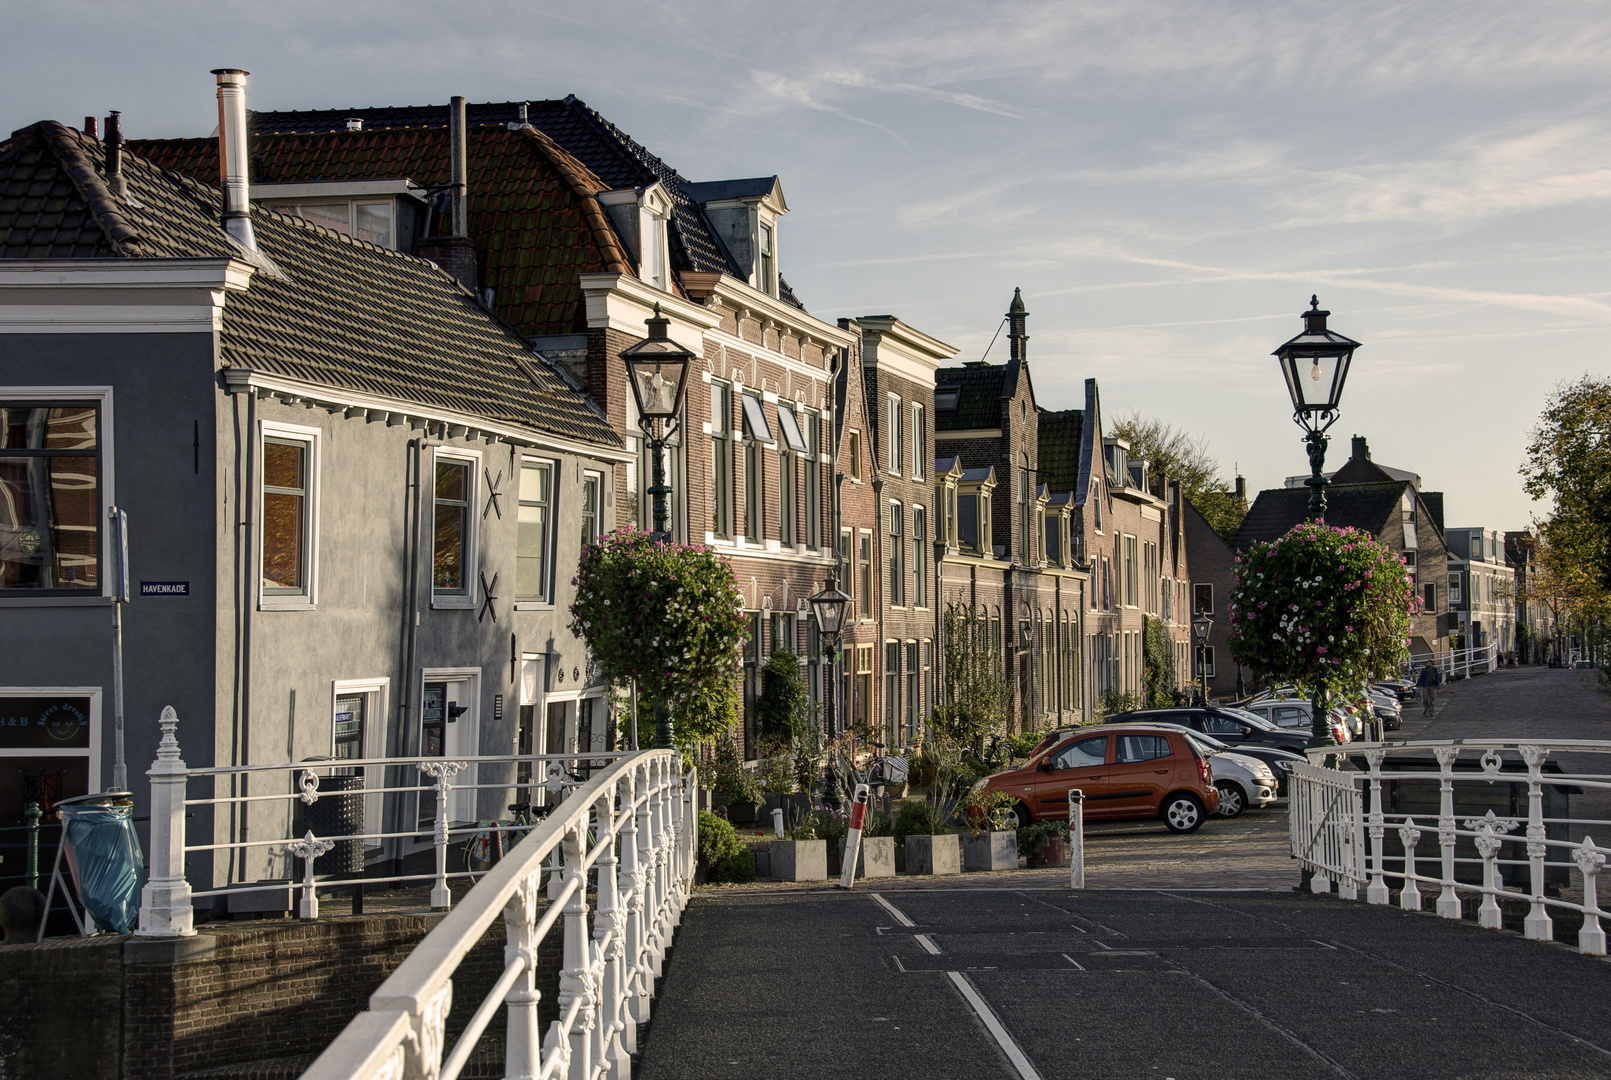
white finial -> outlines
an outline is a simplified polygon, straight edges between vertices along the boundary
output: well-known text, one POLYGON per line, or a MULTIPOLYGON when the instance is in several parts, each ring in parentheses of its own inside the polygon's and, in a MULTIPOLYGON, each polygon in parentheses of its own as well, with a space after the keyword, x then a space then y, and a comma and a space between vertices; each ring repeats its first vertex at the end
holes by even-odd
POLYGON ((176 712, 172 706, 164 706, 159 719, 159 724, 162 734, 158 749, 158 760, 178 760, 180 756, 180 748, 177 742, 176 733, 179 720, 176 712))

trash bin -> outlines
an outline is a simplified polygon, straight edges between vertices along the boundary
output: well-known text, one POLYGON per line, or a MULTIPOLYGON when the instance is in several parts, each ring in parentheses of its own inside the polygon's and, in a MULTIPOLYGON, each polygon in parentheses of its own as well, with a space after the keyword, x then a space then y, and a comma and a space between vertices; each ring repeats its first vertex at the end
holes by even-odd
POLYGON ((324 776, 319 778, 319 798, 305 811, 305 830, 310 830, 315 837, 334 840, 334 847, 314 860, 315 876, 343 879, 362 877, 364 872, 364 843, 362 839, 364 811, 364 777, 359 774, 324 776))
POLYGON ((97 794, 59 802, 55 808, 63 824, 63 853, 80 898, 98 926, 117 934, 131 933, 138 919, 140 882, 143 857, 132 821, 132 802, 127 792, 97 794))

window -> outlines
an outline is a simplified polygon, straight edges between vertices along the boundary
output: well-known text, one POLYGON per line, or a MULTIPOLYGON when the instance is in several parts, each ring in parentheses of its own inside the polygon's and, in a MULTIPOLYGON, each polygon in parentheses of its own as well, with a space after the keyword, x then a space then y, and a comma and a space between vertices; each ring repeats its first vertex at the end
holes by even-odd
POLYGON ((1193 614, 1214 614, 1213 583, 1193 583, 1193 614))
POLYGON ((1462 592, 1461 579, 1458 574, 1450 574, 1448 581, 1448 589, 1449 601, 1451 605, 1462 603, 1462 592))
POLYGON ((29 401, 0 402, 0 590, 26 590, 32 595, 92 595, 100 591, 101 527, 106 515, 102 487, 102 404, 95 401, 29 401))
POLYGON ((746 391, 741 398, 744 428, 744 500, 745 511, 744 536, 747 542, 760 543, 764 532, 764 464, 763 447, 775 443, 765 419, 760 398, 746 391))
POLYGON ((923 608, 928 607, 927 579, 927 557, 926 508, 919 506, 913 506, 912 515, 913 581, 912 602, 914 607, 923 608))
POLYGON ((475 550, 473 506, 474 483, 473 460, 450 455, 439 449, 435 458, 433 577, 433 593, 436 600, 448 599, 450 606, 471 606, 474 602, 472 588, 475 550), (451 604, 454 598, 462 599, 461 604, 451 604))
POLYGON ((733 539, 733 431, 731 423, 731 386, 726 383, 712 381, 711 386, 712 478, 712 517, 711 530, 716 539, 729 540, 733 539))
POLYGON ((904 546, 901 526, 905 511, 899 502, 891 502, 888 507, 888 534, 887 551, 888 601, 891 607, 901 607, 905 604, 903 556, 904 546))
POLYGON ((953 548, 958 544, 957 521, 958 506, 957 499, 957 492, 954 486, 947 484, 939 492, 939 499, 942 511, 941 518, 941 527, 942 535, 938 538, 953 548))
POLYGON ((602 475, 595 472, 584 472, 582 482, 582 499, 580 549, 584 551, 589 546, 597 542, 600 532, 599 528, 600 512, 599 499, 602 487, 602 475))
POLYGON ((1020 469, 1018 475, 1017 501, 1018 505, 1018 562, 1026 566, 1030 563, 1032 551, 1031 534, 1032 530, 1031 517, 1031 498, 1032 480, 1031 473, 1026 469, 1020 469))
POLYGON ((759 251, 760 257, 758 289, 774 296, 777 292, 774 282, 774 272, 775 260, 772 225, 761 223, 759 227, 760 235, 759 251))
POLYGON ((905 722, 902 742, 908 742, 919 737, 922 708, 921 680, 922 676, 921 657, 919 642, 909 640, 905 645, 905 679, 906 683, 905 722))
POLYGON ((874 646, 870 644, 856 645, 856 683, 858 719, 870 728, 875 717, 874 706, 874 646))
POLYGON ((1198 678, 1206 677, 1211 678, 1215 677, 1215 646, 1196 646, 1196 658, 1195 673, 1198 678))
MULTIPOLYGON (((550 541, 553 517, 553 487, 554 469, 550 462, 523 461, 520 477, 516 558, 516 601, 546 602, 551 599, 552 562, 550 541)), ((584 510, 583 543, 588 543, 586 518, 584 510)), ((594 495, 589 498, 596 498, 597 480, 593 473, 594 495)))
POLYGON ((8 779, 0 794, 0 811, 8 820, 21 821, 26 801, 37 801, 48 819, 59 800, 103 789, 100 763, 102 742, 101 719, 102 691, 97 687, 37 687, 0 693, 0 773, 8 779))
POLYGON ((860 432, 852 430, 849 434, 848 456, 849 460, 849 473, 852 480, 859 482, 862 478, 860 432))
POLYGON ((1102 485, 1100 480, 1092 480, 1089 500, 1093 509, 1093 523, 1095 531, 1101 532, 1103 528, 1102 515, 1102 485))
MULTIPOLYGON (((786 444, 779 444, 778 525, 780 543, 791 546, 801 542, 797 533, 796 509, 797 455, 786 449, 786 444)), ((780 411, 780 416, 789 414, 780 411)))
POLYGON ((1167 737, 1159 735, 1122 735, 1117 738, 1116 763, 1137 763, 1164 758, 1171 756, 1170 744, 1167 737))
POLYGON ((386 248, 397 248, 393 227, 393 204, 388 201, 350 201, 307 203, 272 203, 271 208, 278 212, 300 217, 313 224, 386 248))
POLYGON ((1123 548, 1124 564, 1124 573, 1123 582, 1125 591, 1124 606, 1135 607, 1139 606, 1141 597, 1140 582, 1140 562, 1138 552, 1138 541, 1136 537, 1125 536, 1123 548))
POLYGON ((768 654, 775 653, 782 648, 797 653, 799 649, 797 634, 797 615, 793 612, 782 612, 774 611, 771 616, 771 639, 768 654))
POLYGON ((896 642, 885 642, 885 681, 884 726, 885 741, 891 749, 901 744, 900 727, 901 645, 896 642))
POLYGON ((924 465, 926 446, 926 431, 923 405, 913 403, 912 408, 912 421, 911 444, 912 461, 911 474, 914 479, 921 479, 924 474, 924 465))
POLYGON ((316 553, 318 506, 317 500, 319 429, 262 422, 260 510, 261 575, 260 606, 269 610, 306 608, 313 605, 317 566, 316 553))
MULTIPOLYGON (((921 643, 921 680, 920 684, 923 692, 926 696, 924 704, 928 709, 932 709, 935 691, 932 640, 926 639, 921 643)), ((920 715, 927 715, 925 708, 920 708, 920 715)))
POLYGON ((807 410, 804 414, 804 433, 806 445, 804 473, 805 479, 805 545, 808 550, 816 551, 821 543, 821 507, 822 473, 820 461, 820 414, 807 410))
POLYGON ((846 528, 841 528, 839 536, 839 545, 837 550, 838 562, 837 574, 841 581, 841 587, 853 599, 849 607, 849 614, 859 610, 854 602, 857 591, 853 544, 853 530, 846 528))
POLYGON ((888 459, 887 468, 892 475, 901 473, 902 428, 901 403, 898 396, 892 394, 887 397, 887 424, 886 443, 888 459))
POLYGON ((1431 583, 1423 585, 1423 603, 1425 611, 1429 613, 1437 613, 1436 590, 1436 585, 1431 583))
POLYGON ((1052 768, 1059 770, 1099 766, 1105 763, 1108 735, 1080 739, 1055 755, 1052 762, 1052 768))
POLYGON ((936 411, 953 411, 957 408, 960 396, 960 387, 943 387, 937 389, 935 393, 936 411))
POLYGON ((961 498, 958 504, 959 512, 956 535, 960 546, 970 548, 983 554, 987 553, 980 527, 982 519, 979 508, 983 500, 983 495, 969 494, 961 498))
POLYGON ((860 603, 860 617, 870 619, 874 616, 873 588, 872 535, 870 531, 862 530, 859 534, 859 552, 858 556, 859 568, 858 592, 860 603))

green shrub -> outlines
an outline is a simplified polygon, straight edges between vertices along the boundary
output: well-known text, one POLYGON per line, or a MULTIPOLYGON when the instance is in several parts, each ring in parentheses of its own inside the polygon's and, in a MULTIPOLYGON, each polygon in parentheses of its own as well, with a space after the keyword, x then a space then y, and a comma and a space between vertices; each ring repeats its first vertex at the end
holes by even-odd
POLYGON ((962 802, 964 817, 974 836, 983 831, 1004 831, 1015 820, 1013 811, 1016 801, 1012 796, 998 790, 980 787, 970 792, 962 802))
POLYGON ((869 809, 864 819, 862 835, 866 837, 883 837, 893 835, 894 823, 890 815, 881 810, 869 809))
POLYGON ((740 884, 752 882, 757 878, 755 853, 746 848, 723 857, 707 871, 707 881, 714 883, 727 883, 740 884))
POLYGON ((1003 748, 1007 751, 1010 760, 1027 758, 1047 733, 1043 731, 1027 731, 1017 734, 1009 734, 1003 740, 1003 748))
POLYGON ((1037 822, 1017 828, 1017 847, 1019 854, 1032 861, 1041 856, 1046 850, 1052 841, 1060 835, 1066 837, 1068 833, 1067 823, 1059 820, 1037 822))
POLYGON ((699 816, 699 838, 698 855, 700 864, 706 868, 707 881, 719 883, 741 883, 753 881, 756 875, 754 854, 740 838, 729 822, 707 811, 702 811, 699 816))
POLYGON ((730 734, 716 738, 714 759, 710 772, 710 784, 713 790, 726 793, 730 804, 759 804, 764 800, 761 785, 755 773, 745 768, 739 752, 736 738, 730 734))
POLYGON ((810 705, 809 689, 801 673, 799 657, 786 647, 773 652, 762 669, 763 690, 755 702, 756 731, 762 738, 787 742, 792 739, 805 723, 810 705))
POLYGON ((904 843, 905 838, 910 835, 933 835, 950 831, 945 826, 943 818, 934 804, 927 800, 906 800, 901 803, 892 827, 892 834, 898 843, 904 843))

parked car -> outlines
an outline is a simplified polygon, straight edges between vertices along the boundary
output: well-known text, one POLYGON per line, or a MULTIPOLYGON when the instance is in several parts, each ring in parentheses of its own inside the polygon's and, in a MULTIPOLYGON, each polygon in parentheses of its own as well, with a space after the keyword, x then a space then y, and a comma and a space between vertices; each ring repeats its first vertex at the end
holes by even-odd
POLYGON ((1191 738, 1213 750, 1230 752, 1257 760, 1271 769, 1276 781, 1275 795, 1278 799, 1287 796, 1288 778, 1293 764, 1307 760, 1304 754, 1268 747, 1243 744, 1234 747, 1206 734, 1192 731, 1191 738))
POLYGON ((1261 745, 1300 753, 1307 742, 1307 734, 1279 727, 1253 714, 1213 705, 1196 707, 1138 710, 1107 717, 1105 723, 1159 722, 1172 724, 1214 736, 1234 747, 1244 745, 1261 745))
POLYGON ((1179 731, 1161 729, 1154 725, 1120 725, 1079 729, 1065 739, 1038 751, 1022 766, 989 776, 980 785, 1013 796, 1020 823, 1068 819, 1068 790, 1079 787, 1084 797, 1084 817, 1091 821, 1160 818, 1171 832, 1190 833, 1200 827, 1206 816, 1219 810, 1219 796, 1207 755, 1179 731))
MULTIPOLYGON (((1312 704, 1306 700, 1254 702, 1244 706, 1239 710, 1253 714, 1281 728, 1303 733, 1306 740, 1312 729, 1312 704)), ((1333 708, 1327 711, 1331 722, 1332 736, 1339 743, 1350 741, 1352 737, 1347 715, 1339 709, 1333 708)))
POLYGON ((1231 749, 1223 743, 1218 744, 1222 749, 1205 744, 1206 736, 1191 732, 1188 736, 1208 758, 1213 782, 1219 794, 1218 816, 1233 819, 1249 808, 1262 808, 1277 800, 1277 778, 1270 766, 1256 758, 1231 749))
POLYGON ((1373 685, 1393 695, 1400 702, 1415 700, 1417 696, 1417 687, 1413 680, 1401 679, 1394 679, 1390 680, 1381 680, 1373 685))

